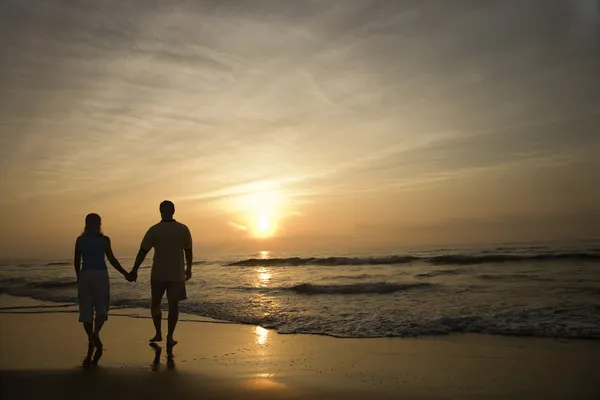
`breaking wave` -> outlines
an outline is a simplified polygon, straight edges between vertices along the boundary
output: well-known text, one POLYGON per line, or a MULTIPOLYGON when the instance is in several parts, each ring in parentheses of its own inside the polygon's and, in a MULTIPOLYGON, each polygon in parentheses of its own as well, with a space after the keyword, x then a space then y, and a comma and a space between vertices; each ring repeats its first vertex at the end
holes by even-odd
POLYGON ((434 284, 418 282, 416 283, 398 283, 377 282, 373 283, 362 283, 342 285, 317 285, 308 283, 304 283, 287 288, 289 290, 299 294, 313 295, 318 294, 387 294, 412 289, 434 287, 434 284))
POLYGON ((315 265, 327 266, 348 265, 387 265, 408 263, 419 259, 418 257, 408 256, 393 256, 389 257, 364 258, 348 257, 307 258, 294 257, 290 258, 283 258, 261 259, 252 258, 227 264, 229 266, 292 266, 315 265))
POLYGON ((547 253, 523 255, 511 254, 481 254, 477 255, 455 254, 443 255, 430 257, 416 256, 361 257, 349 257, 303 258, 299 257, 263 259, 252 258, 230 263, 226 266, 303 266, 307 265, 328 266, 355 265, 387 265, 404 264, 414 262, 422 262, 434 265, 473 265, 477 264, 537 261, 585 261, 600 262, 600 253, 590 252, 571 252, 567 253, 547 253))
POLYGON ((417 282, 394 283, 390 282, 363 282, 365 283, 347 284, 337 284, 323 285, 308 283, 303 283, 291 286, 271 287, 241 286, 233 287, 222 286, 221 289, 232 289, 241 291, 274 294, 284 292, 293 292, 299 295, 341 295, 364 294, 388 294, 413 289, 434 287, 439 285, 431 283, 417 282))
POLYGON ((439 276, 457 275, 463 273, 463 271, 461 270, 435 270, 437 271, 433 271, 425 273, 416 274, 414 278, 431 278, 439 276))

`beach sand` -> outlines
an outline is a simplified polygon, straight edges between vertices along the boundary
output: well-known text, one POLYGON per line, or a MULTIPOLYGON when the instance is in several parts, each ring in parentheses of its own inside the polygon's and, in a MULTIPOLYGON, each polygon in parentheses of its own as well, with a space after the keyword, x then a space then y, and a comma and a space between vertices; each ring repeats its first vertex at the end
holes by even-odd
POLYGON ((82 367, 88 343, 72 306, 40 302, 3 295, 0 299, 0 356, 1 396, 3 400, 36 398, 53 399, 152 399, 156 398, 203 399, 462 399, 474 398, 515 399, 600 399, 600 341, 565 340, 477 335, 455 335, 419 338, 345 339, 306 335, 282 335, 258 327, 225 323, 189 321, 198 318, 182 315, 176 334, 179 343, 173 350, 173 363, 167 361, 167 349, 154 350, 146 342, 153 332, 151 319, 116 315, 131 312, 126 310, 117 310, 111 314, 102 333, 105 349, 97 367, 82 367))

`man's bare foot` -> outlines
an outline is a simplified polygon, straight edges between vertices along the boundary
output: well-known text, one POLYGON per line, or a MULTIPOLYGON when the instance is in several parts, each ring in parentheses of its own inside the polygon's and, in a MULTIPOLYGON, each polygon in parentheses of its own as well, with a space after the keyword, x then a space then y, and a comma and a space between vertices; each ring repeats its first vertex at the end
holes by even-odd
POLYGON ((157 333, 154 337, 149 340, 150 343, 159 342, 163 341, 162 340, 162 335, 158 334, 157 333))
POLYGON ((171 337, 167 337, 167 346, 173 347, 174 346, 178 343, 178 342, 171 337))

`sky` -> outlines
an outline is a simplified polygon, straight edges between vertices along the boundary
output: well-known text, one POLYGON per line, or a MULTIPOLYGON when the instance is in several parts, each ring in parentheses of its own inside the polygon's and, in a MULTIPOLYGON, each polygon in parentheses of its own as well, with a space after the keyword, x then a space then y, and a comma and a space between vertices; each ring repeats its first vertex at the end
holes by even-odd
POLYGON ((176 203, 176 218, 190 227, 198 254, 264 251, 331 252, 426 245, 471 244, 600 238, 600 2, 595 0, 499 0, 407 1, 367 0, 71 1, 5 0, 0 3, 0 257, 69 257, 87 212, 98 212, 118 254, 134 255, 147 228, 159 220, 158 204, 166 198, 176 203))

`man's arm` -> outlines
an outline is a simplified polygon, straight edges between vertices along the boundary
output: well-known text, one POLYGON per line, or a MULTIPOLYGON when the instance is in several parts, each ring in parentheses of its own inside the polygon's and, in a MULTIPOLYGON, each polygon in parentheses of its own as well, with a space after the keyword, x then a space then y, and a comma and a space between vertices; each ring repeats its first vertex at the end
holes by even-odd
POLYGON ((186 262, 186 266, 185 277, 186 281, 192 278, 192 273, 193 251, 193 245, 192 241, 191 232, 187 229, 184 246, 184 251, 186 262))
POLYGON ((75 245, 74 258, 74 265, 77 281, 79 280, 79 277, 81 269, 81 259, 82 255, 78 245, 78 240, 77 240, 75 245))
POLYGON ((144 260, 147 254, 154 246, 152 228, 150 228, 145 235, 142 241, 140 249, 136 257, 135 263, 133 268, 130 274, 130 276, 134 282, 137 278, 137 272, 144 260))
POLYGON ((192 267, 193 255, 193 251, 190 247, 190 249, 186 249, 184 250, 187 268, 186 267, 185 276, 186 280, 187 280, 191 279, 192 275, 192 267))
POLYGON ((148 251, 143 248, 140 248, 135 261, 134 266, 131 272, 133 274, 137 274, 137 272, 144 260, 148 252, 148 251))

